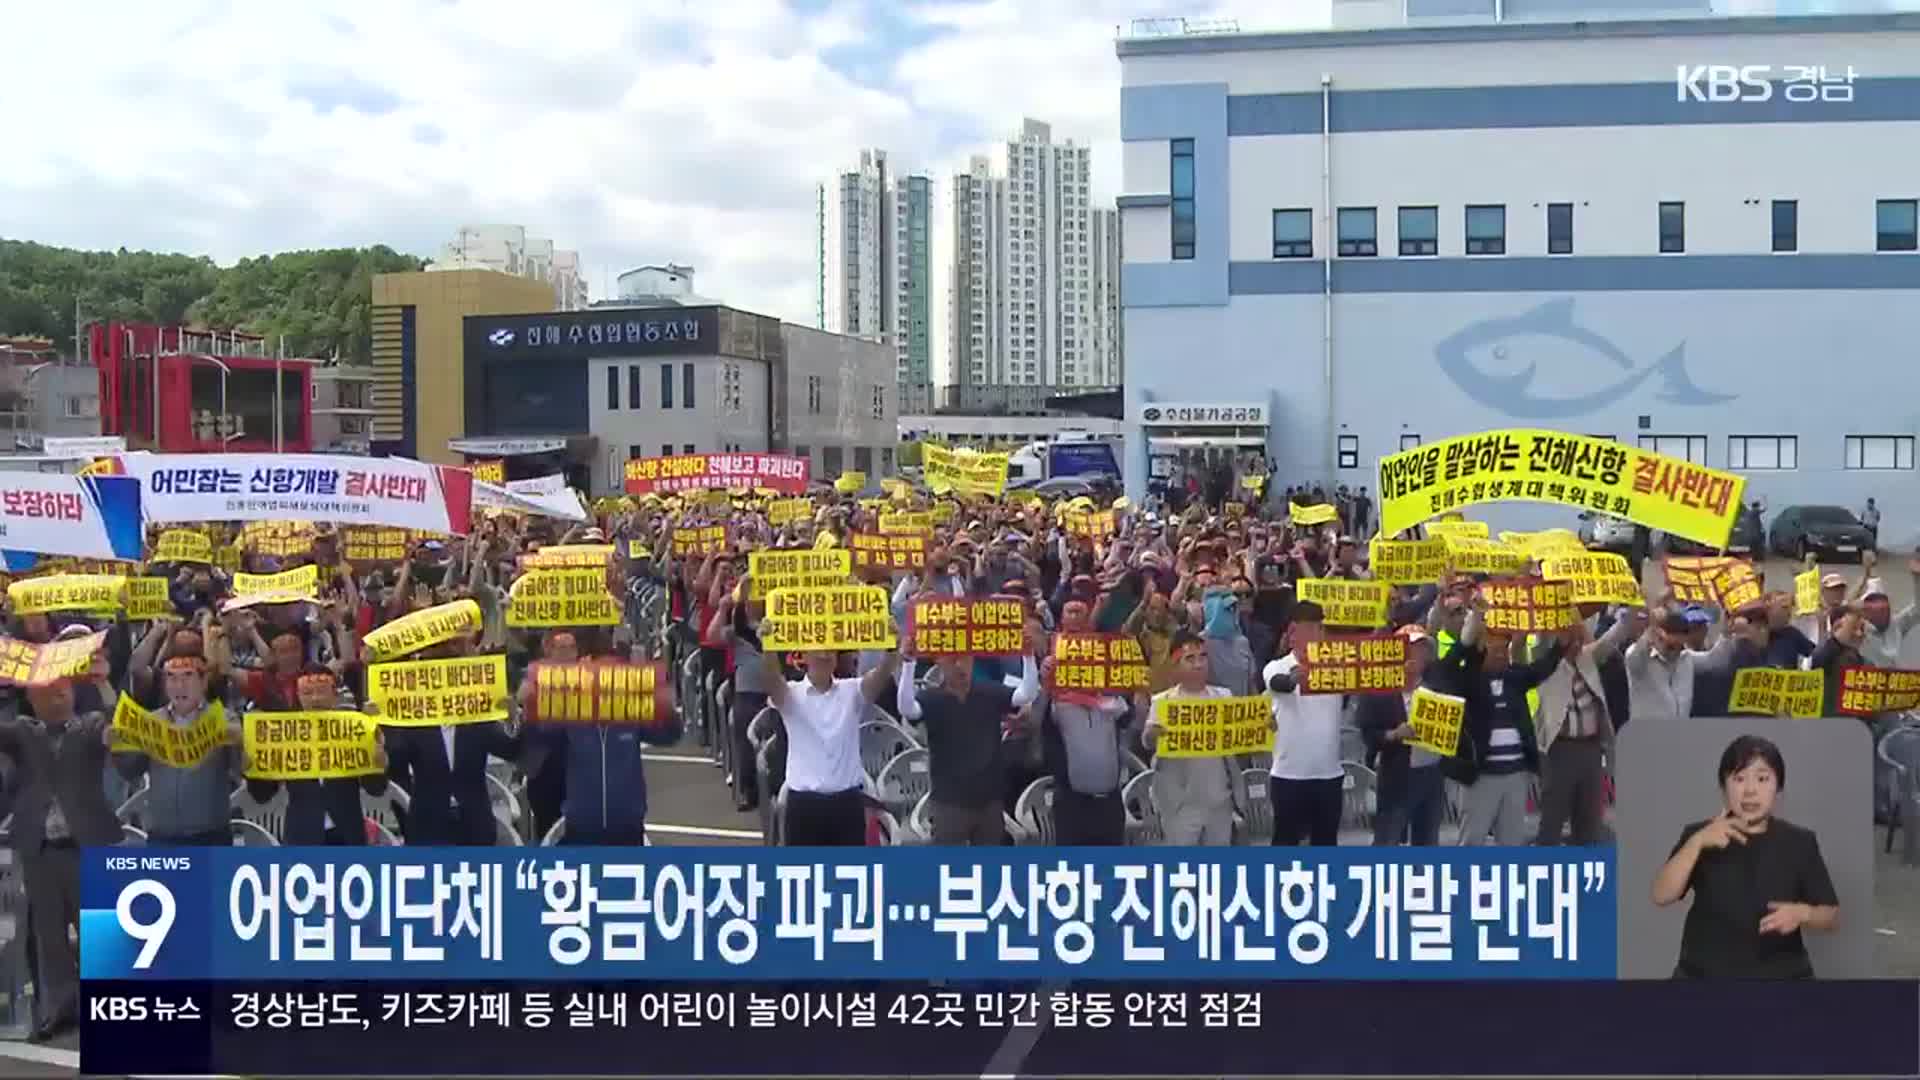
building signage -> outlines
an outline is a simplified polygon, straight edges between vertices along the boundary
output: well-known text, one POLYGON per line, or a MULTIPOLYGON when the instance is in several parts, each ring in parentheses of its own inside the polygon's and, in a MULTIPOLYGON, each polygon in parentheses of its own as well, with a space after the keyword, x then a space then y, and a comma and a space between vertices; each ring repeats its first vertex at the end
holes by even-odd
POLYGON ((465 342, 469 358, 579 358, 604 356, 707 355, 719 352, 718 308, 610 309, 503 316, 470 316, 465 319, 465 342))
POLYGON ((569 442, 564 438, 495 438, 474 437, 448 440, 448 448, 454 452, 481 457, 507 457, 546 453, 564 450, 569 442))
POLYGON ((1266 404, 1228 403, 1214 403, 1156 402, 1142 405, 1139 422, 1147 426, 1184 426, 1207 425, 1232 426, 1264 426, 1268 423, 1266 404))
POLYGON ((1678 65, 1676 69, 1676 99, 1681 102, 1765 102, 1781 98, 1793 103, 1828 102, 1853 102, 1855 70, 1849 65, 1843 71, 1822 65, 1804 66, 1740 65, 1711 64, 1707 65, 1678 65))
POLYGON ((126 452, 125 438, 120 436, 76 437, 50 437, 45 438, 43 448, 46 456, 77 460, 112 456, 126 452))

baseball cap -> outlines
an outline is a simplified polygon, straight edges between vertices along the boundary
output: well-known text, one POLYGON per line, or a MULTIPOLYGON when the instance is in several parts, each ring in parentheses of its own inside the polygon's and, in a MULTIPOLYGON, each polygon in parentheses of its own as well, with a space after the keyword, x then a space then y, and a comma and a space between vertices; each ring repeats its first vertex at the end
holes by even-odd
POLYGON ((1889 595, 1882 580, 1878 578, 1871 578, 1866 583, 1861 594, 1861 599, 1863 600, 1875 597, 1888 598, 1889 595))
POLYGON ((1828 588, 1845 587, 1846 583, 1846 579, 1839 573, 1829 573, 1822 578, 1820 583, 1822 588, 1828 588))
POLYGON ((1680 612, 1686 623, 1693 625, 1707 625, 1712 623, 1713 619, 1708 611, 1697 605, 1689 605, 1680 612))

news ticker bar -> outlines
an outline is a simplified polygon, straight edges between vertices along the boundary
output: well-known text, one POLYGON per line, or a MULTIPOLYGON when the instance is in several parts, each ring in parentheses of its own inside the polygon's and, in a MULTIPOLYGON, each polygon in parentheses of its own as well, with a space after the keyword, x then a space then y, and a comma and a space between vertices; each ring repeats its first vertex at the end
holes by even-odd
POLYGON ((89 982, 84 990, 80 1072, 90 1075, 674 1076, 1097 1075, 1110 1077, 1223 1075, 1480 1076, 1912 1076, 1920 1074, 1920 985, 1911 981, 1458 983, 1271 982, 1176 986, 1164 982, 1043 984, 669 983, 195 983, 142 980, 89 982))

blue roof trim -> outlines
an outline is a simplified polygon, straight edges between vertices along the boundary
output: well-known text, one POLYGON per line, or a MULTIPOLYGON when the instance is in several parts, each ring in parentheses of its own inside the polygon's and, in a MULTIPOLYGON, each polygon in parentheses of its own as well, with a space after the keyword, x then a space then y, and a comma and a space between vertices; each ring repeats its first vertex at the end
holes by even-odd
MULTIPOLYGON (((1782 85, 1770 101, 1717 102, 1682 100, 1676 82, 1468 87, 1333 91, 1327 116, 1334 133, 1535 128, 1920 121, 1920 77, 1856 78, 1852 101, 1788 101, 1782 85)), ((1322 96, 1317 92, 1234 95, 1227 98, 1229 136, 1320 134, 1322 96)))
MULTIPOLYGON (((1577 292, 1810 290, 1920 290, 1920 254, 1889 254, 1491 257, 1336 259, 1333 263, 1333 289, 1336 293, 1577 292)), ((1228 269, 1230 295, 1298 295, 1319 293, 1323 289, 1321 260, 1277 260, 1269 262, 1233 262, 1228 269)), ((1127 307, 1178 306, 1151 303, 1151 298, 1132 291, 1126 298, 1127 307)))
POLYGON ((1121 195, 1116 198, 1116 205, 1118 209, 1166 208, 1171 206, 1171 194, 1139 194, 1137 195, 1121 195))
POLYGON ((1518 22, 1433 26, 1400 26, 1359 30, 1319 30, 1273 33, 1211 34, 1117 39, 1116 54, 1123 59, 1136 56, 1173 55, 1430 43, 1520 42, 1543 40, 1688 36, 1845 33, 1866 33, 1920 30, 1920 12, 1888 12, 1785 16, 1697 17, 1653 19, 1593 19, 1589 21, 1518 22))

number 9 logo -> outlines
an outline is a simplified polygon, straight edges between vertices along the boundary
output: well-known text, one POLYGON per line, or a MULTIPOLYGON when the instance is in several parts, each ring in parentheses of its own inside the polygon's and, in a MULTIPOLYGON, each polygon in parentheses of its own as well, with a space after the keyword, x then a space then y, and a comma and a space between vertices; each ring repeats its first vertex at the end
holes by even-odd
POLYGON ((158 881, 151 879, 139 879, 124 887, 116 900, 115 913, 119 929, 142 946, 132 965, 134 970, 144 970, 150 967, 176 919, 176 902, 170 890, 158 881), (133 905, 140 897, 154 897, 159 903, 159 913, 149 922, 137 922, 133 914, 133 905))

